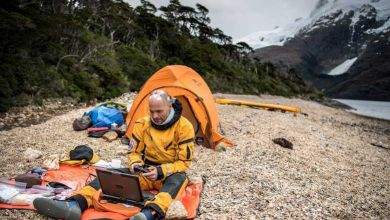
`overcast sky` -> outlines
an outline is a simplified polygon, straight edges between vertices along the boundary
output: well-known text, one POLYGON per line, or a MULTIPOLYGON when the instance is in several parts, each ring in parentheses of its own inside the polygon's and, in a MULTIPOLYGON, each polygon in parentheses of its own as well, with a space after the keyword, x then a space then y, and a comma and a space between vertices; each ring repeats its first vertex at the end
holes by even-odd
MULTIPOLYGON (((235 0, 180 0, 181 4, 194 7, 196 3, 200 3, 210 10, 209 15, 211 19, 211 26, 220 28, 226 34, 233 37, 234 41, 251 33, 262 30, 270 30, 277 26, 281 26, 288 23, 293 22, 296 18, 308 16, 318 0, 243 0, 239 1, 235 0)), ((168 4, 170 0, 148 0, 157 7, 168 4)), ((134 6, 139 4, 139 0, 124 0, 134 6)))

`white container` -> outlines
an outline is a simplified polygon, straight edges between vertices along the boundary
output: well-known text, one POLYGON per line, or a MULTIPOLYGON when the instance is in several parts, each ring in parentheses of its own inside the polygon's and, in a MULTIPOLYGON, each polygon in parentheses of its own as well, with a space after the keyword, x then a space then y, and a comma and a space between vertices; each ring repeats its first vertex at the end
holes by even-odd
POLYGON ((112 159, 111 163, 111 167, 116 168, 121 168, 121 160, 117 159, 112 159))
POLYGON ((117 125, 119 124, 113 123, 111 125, 111 130, 117 130, 119 126, 117 125))

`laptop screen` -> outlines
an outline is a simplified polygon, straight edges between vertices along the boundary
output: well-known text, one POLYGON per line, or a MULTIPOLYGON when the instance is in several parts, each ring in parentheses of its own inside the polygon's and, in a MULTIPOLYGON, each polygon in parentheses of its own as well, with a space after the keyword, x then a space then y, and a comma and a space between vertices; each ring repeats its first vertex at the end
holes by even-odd
POLYGON ((96 170, 103 194, 112 198, 117 198, 120 200, 130 200, 136 202, 143 202, 144 198, 143 197, 141 188, 139 182, 138 176, 134 175, 116 172, 98 169, 96 170))

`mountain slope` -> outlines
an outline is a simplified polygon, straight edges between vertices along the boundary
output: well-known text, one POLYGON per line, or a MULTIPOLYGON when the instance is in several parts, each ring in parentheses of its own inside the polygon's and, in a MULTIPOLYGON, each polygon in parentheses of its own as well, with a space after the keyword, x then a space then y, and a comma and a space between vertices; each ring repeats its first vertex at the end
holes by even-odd
POLYGON ((308 18, 300 19, 289 25, 275 29, 275 30, 256 37, 256 33, 242 39, 255 47, 259 45, 263 46, 255 51, 254 56, 262 60, 269 61, 281 67, 286 71, 294 69, 307 81, 324 92, 331 97, 376 100, 390 100, 390 67, 390 35, 390 1, 379 0, 339 0, 334 1, 320 0, 308 18), (345 69, 337 75, 333 74, 335 68, 347 61, 354 60, 349 69, 345 69))

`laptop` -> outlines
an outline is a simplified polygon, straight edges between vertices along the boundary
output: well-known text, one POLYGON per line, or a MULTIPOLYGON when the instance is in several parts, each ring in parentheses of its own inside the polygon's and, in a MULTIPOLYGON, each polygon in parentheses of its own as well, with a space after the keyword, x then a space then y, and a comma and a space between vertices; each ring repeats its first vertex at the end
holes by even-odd
POLYGON ((97 176, 101 186, 102 192, 102 198, 110 202, 115 203, 124 203, 129 205, 144 206, 145 200, 152 200, 155 195, 146 191, 142 191, 139 181, 139 177, 136 175, 129 174, 106 170, 96 169, 97 176))

